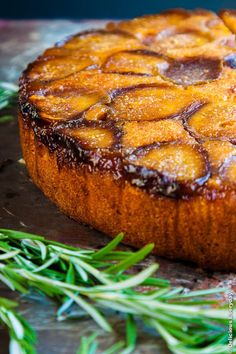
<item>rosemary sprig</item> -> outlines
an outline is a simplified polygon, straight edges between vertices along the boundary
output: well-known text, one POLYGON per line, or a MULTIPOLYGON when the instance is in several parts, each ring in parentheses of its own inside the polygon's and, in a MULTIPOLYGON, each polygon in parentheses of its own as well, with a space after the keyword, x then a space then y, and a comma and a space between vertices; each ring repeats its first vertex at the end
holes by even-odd
POLYGON ((36 342, 36 336, 34 331, 24 319, 24 318, 17 313, 13 310, 19 305, 17 303, 8 299, 0 297, 0 323, 5 326, 9 330, 10 340, 10 345, 9 350, 10 354, 36 354, 34 346, 36 342))
MULTIPOLYGON (((76 353, 77 354, 97 354, 98 342, 96 341, 97 335, 98 334, 94 333, 87 337, 85 336, 83 336, 80 341, 80 346, 76 353)), ((125 354, 124 351, 122 353, 122 351, 124 348, 124 343, 123 341, 119 341, 114 344, 109 348, 107 350, 103 350, 103 354, 118 354, 116 353, 123 354, 121 353, 125 354)), ((126 354, 128 354, 128 350, 127 352, 126 354)))
MULTIPOLYGON (((136 341, 136 331, 135 320, 140 319, 146 324, 158 332, 166 342, 169 348, 173 353, 180 354, 219 354, 227 352, 227 340, 228 310, 224 303, 220 305, 219 296, 221 292, 227 292, 228 288, 218 288, 185 293, 183 288, 172 288, 167 280, 156 278, 154 274, 158 268, 158 264, 153 264, 138 273, 131 274, 127 271, 136 264, 143 260, 152 249, 154 245, 149 245, 136 252, 114 250, 122 239, 123 235, 119 235, 105 247, 98 251, 82 249, 47 240, 40 236, 12 230, 0 229, 0 280, 12 289, 25 293, 32 287, 49 296, 58 300, 61 305, 58 311, 58 320, 68 319, 72 304, 76 304, 96 321, 100 327, 106 331, 113 331, 111 325, 108 321, 106 311, 117 311, 128 317, 126 347, 123 353, 129 353, 134 349, 136 341), (208 299, 211 294, 216 294, 219 299, 208 299)), ((235 320, 233 325, 236 330, 235 320)), ((233 347, 236 348, 236 340, 233 347)))
MULTIPOLYGON (((0 111, 4 109, 9 108, 17 102, 18 88, 16 85, 9 83, 4 82, 0 82, 0 111)), ((4 123, 10 121, 14 118, 12 115, 7 114, 5 115, 0 115, 0 123, 4 123)))

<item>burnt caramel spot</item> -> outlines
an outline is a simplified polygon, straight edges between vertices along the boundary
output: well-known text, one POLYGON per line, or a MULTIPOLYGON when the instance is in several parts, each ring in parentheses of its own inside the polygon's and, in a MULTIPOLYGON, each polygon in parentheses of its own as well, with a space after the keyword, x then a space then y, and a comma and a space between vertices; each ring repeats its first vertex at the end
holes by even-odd
POLYGON ((210 81, 215 80, 220 76, 221 70, 221 62, 219 59, 207 58, 203 58, 199 57, 197 58, 193 58, 174 61, 169 65, 167 69, 162 71, 162 74, 167 77, 174 82, 178 84, 185 85, 185 86, 198 84, 210 81))
POLYGON ((74 168, 83 167, 92 172, 97 170, 109 172, 120 182, 127 181, 135 187, 140 188, 153 195, 187 199, 199 194, 211 198, 230 189, 235 189, 236 171, 236 103, 235 96, 236 68, 235 39, 231 32, 235 32, 235 13, 228 11, 221 14, 223 21, 213 13, 208 11, 181 11, 173 10, 156 15, 146 16, 129 21, 110 24, 104 29, 84 32, 69 37, 49 49, 25 70, 20 81, 20 109, 27 126, 32 128, 37 139, 56 154, 59 165, 66 164, 74 168))

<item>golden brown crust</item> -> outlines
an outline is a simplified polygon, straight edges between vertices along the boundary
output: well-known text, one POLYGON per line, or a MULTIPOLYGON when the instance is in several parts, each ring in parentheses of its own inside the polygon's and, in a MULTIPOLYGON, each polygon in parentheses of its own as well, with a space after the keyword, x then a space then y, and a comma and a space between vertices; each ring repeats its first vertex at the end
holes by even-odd
POLYGON ((47 147, 38 141, 33 131, 24 125, 21 115, 19 115, 19 122, 22 148, 27 167, 32 179, 39 188, 68 215, 76 220, 84 222, 112 236, 121 231, 125 232, 125 243, 140 247, 150 242, 155 242, 155 251, 158 255, 170 258, 191 261, 205 268, 236 271, 236 252, 234 247, 236 230, 236 216, 234 212, 236 205, 236 197, 235 192, 228 193, 224 199, 218 199, 210 201, 201 196, 195 198, 191 200, 179 200, 162 197, 152 197, 147 193, 131 185, 127 182, 115 181, 110 173, 98 171, 91 174, 86 167, 82 169, 65 166, 59 167, 55 153, 50 153, 47 147))
POLYGON ((157 254, 178 259, 190 260, 206 267, 218 269, 236 269, 235 252, 232 248, 236 233, 235 207, 236 203, 236 105, 234 97, 236 90, 236 46, 234 33, 235 13, 227 11, 221 13, 221 18, 211 12, 203 10, 188 11, 182 10, 171 10, 163 13, 111 24, 103 30, 89 31, 72 36, 49 49, 26 69, 20 81, 20 110, 19 117, 23 152, 31 177, 39 187, 71 217, 89 224, 111 235, 124 230, 127 242, 138 247, 148 242, 155 242, 157 254))
POLYGON ((236 10, 221 10, 219 14, 221 18, 224 22, 224 23, 230 30, 231 31, 236 34, 236 10))

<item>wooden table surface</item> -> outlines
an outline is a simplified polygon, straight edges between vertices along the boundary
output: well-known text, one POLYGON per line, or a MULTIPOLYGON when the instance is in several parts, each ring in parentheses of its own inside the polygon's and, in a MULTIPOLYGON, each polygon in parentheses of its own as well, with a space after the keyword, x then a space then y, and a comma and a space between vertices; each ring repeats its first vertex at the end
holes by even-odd
MULTIPOLYGON (((59 241, 84 247, 95 248, 107 243, 108 237, 88 227, 79 224, 63 215, 32 183, 24 166, 17 161, 22 157, 19 142, 17 122, 15 120, 0 126, 0 226, 37 233, 59 241)), ((69 34, 90 28, 103 27, 106 21, 82 21, 78 22, 55 20, 57 21, 0 21, 0 81, 17 82, 19 75, 26 65, 31 61, 47 47, 69 34)), ((99 339, 101 352, 117 338, 103 333, 88 317, 79 321, 57 322, 55 316, 56 304, 35 294, 23 297, 2 287, 0 287, 0 296, 8 296, 20 301, 20 311, 29 321, 38 333, 38 354, 73 354, 78 346, 80 336, 87 335, 96 330, 100 333, 99 339)), ((151 256, 143 265, 147 264, 154 260, 160 263, 159 276, 167 278, 175 285, 180 285, 188 288, 195 289, 210 287, 221 285, 227 286, 236 281, 236 274, 227 274, 208 272, 187 264, 165 260, 151 256)), ((159 353, 164 354, 169 352, 159 337, 154 337, 148 332, 140 328, 141 335, 136 353, 159 353)), ((8 339, 4 331, 0 329, 0 354, 8 353, 7 347, 8 339)), ((112 319, 119 337, 123 331, 121 320, 112 319)))

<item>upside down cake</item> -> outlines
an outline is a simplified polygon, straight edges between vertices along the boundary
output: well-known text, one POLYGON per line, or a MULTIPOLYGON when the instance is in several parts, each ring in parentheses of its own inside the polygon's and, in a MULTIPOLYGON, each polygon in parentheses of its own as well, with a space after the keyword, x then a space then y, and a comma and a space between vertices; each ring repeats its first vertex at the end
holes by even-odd
POLYGON ((123 230, 126 243, 139 247, 150 242, 155 242, 155 250, 158 255, 170 258, 191 261, 208 268, 226 270, 236 270, 236 144, 236 45, 235 41, 236 15, 233 11, 222 11, 219 15, 203 10, 190 11, 172 10, 163 13, 107 25, 105 29, 88 31, 74 35, 48 49, 25 70, 20 80, 19 123, 23 155, 30 175, 37 186, 69 216, 90 225, 112 236, 123 230))

